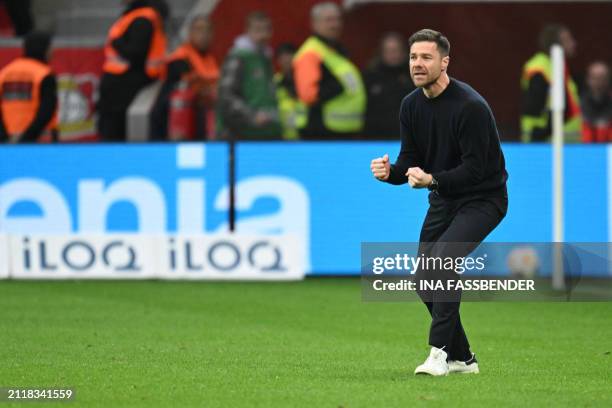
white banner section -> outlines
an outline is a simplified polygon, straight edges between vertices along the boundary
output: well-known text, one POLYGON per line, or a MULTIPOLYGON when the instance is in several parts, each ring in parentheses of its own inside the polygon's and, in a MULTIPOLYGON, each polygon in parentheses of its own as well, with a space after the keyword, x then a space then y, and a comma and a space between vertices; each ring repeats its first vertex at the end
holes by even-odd
POLYGON ((182 280, 257 280, 274 281, 303 279, 305 272, 305 256, 295 236, 216 235, 160 235, 152 236, 137 234, 78 235, 20 235, 0 236, 0 278, 31 279, 159 279, 182 280))
POLYGON ((9 277, 10 261, 9 257, 8 242, 8 238, 5 234, 0 234, 0 279, 5 279, 9 277))

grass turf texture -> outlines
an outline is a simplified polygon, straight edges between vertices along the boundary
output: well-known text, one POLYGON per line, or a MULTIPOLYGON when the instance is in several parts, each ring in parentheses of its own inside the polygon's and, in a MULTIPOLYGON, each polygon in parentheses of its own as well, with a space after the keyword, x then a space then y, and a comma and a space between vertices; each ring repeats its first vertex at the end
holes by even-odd
MULTIPOLYGON (((463 303, 462 318, 480 362, 481 375, 452 375, 444 378, 416 377, 411 372, 428 355, 426 308, 419 303, 362 303, 359 279, 311 279, 295 283, 89 282, 25 282, 7 281, 0 283, 0 386, 73 386, 76 390, 75 402, 47 405, 100 407, 131 406, 263 406, 345 407, 394 406, 612 406, 612 303, 463 303)), ((24 406, 5 403, 1 406, 24 406)))

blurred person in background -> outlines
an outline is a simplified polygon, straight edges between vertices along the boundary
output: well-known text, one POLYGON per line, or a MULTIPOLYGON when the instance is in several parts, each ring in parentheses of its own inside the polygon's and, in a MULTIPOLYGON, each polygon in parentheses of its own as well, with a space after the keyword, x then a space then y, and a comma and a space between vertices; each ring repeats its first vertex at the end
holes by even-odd
POLYGON ((298 118, 298 126, 302 139, 342 139, 353 138, 362 131, 366 104, 366 94, 359 69, 349 60, 345 47, 339 42, 343 27, 342 11, 336 3, 325 2, 314 5, 311 11, 311 25, 313 33, 303 44, 298 51, 293 63, 295 84, 298 97, 307 107, 298 118))
POLYGON ((581 101, 583 113, 583 126, 582 130, 583 142, 612 142, 612 90, 610 78, 610 69, 608 65, 600 60, 589 65, 587 70, 586 87, 581 96, 581 101))
POLYGON ((367 94, 367 104, 364 133, 369 138, 387 139, 396 138, 399 133, 399 108, 404 97, 415 89, 414 85, 410 76, 409 63, 405 44, 405 40, 401 34, 392 32, 384 35, 380 45, 379 54, 365 71, 363 75, 367 94))
MULTIPOLYGON (((552 65, 550 57, 550 49, 553 44, 558 44, 562 46, 566 59, 571 58, 576 55, 576 42, 568 28, 559 24, 549 24, 542 29, 539 38, 539 45, 540 49, 534 56, 530 58, 524 66, 521 81, 521 87, 523 95, 523 101, 521 121, 522 140, 526 142, 535 141, 545 141, 550 139, 552 132, 550 104, 550 89, 552 81, 552 65)), ((581 122, 581 110, 578 89, 570 74, 566 63, 566 71, 565 92, 566 96, 564 122, 564 133, 566 142, 576 142, 580 140, 581 122)))
POLYGON ((220 82, 217 115, 218 134, 225 138, 231 137, 241 139, 275 139, 281 137, 282 131, 280 126, 272 60, 272 50, 268 44, 272 35, 272 25, 269 16, 261 11, 255 11, 248 15, 246 21, 246 33, 238 37, 223 64, 220 82))
POLYGON ((295 85, 293 77, 293 68, 292 64, 293 58, 297 49, 293 44, 287 43, 283 43, 277 47, 276 54, 276 60, 279 70, 274 77, 276 86, 280 120, 283 132, 283 138, 287 140, 294 140, 299 138, 297 126, 297 117, 299 109, 303 109, 295 91, 295 85))
POLYGON ((209 51, 213 36, 213 26, 207 15, 197 15, 190 22, 188 40, 181 45, 168 57, 166 73, 163 84, 152 111, 151 120, 151 140, 177 140, 194 139, 205 140, 213 137, 214 131, 214 104, 217 94, 217 84, 219 77, 219 69, 216 59, 209 51))
POLYGON ((98 133, 103 141, 126 141, 126 122, 127 110, 139 91, 160 77, 163 71, 167 40, 164 31, 164 21, 167 17, 169 12, 166 2, 162 0, 133 0, 127 2, 127 6, 121 17, 114 23, 110 29, 104 50, 105 58, 99 91, 98 114, 98 133))
POLYGON ((50 55, 51 35, 45 32, 33 31, 25 36, 23 55, 10 63, 0 71, 0 141, 12 143, 45 142, 57 141, 58 128, 57 109, 57 83, 56 78, 48 63, 50 55))

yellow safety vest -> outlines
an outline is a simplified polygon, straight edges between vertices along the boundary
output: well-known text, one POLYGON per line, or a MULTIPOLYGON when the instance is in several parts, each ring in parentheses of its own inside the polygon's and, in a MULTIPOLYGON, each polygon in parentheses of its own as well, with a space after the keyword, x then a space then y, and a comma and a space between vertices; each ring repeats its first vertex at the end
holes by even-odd
MULTIPOLYGON (((579 99, 577 86, 568 74, 566 69, 565 85, 569 107, 568 105, 565 109, 570 111, 564 125, 564 133, 566 142, 580 142, 582 122, 579 99)), ((521 81, 521 87, 523 92, 527 91, 531 78, 537 74, 542 74, 549 85, 552 81, 552 66, 550 58, 546 53, 540 52, 532 57, 524 66, 521 81)), ((539 128, 545 129, 548 125, 550 105, 550 95, 549 95, 546 108, 539 116, 521 115, 521 121, 522 141, 527 142, 531 141, 531 135, 533 130, 539 128)))
POLYGON ((283 131, 283 138, 287 140, 297 140, 299 135, 298 134, 297 120, 298 112, 304 112, 304 104, 296 97, 291 94, 288 89, 282 86, 283 75, 281 73, 277 73, 274 78, 276 85, 276 94, 278 103, 279 117, 283 131))
MULTIPOLYGON (((366 103, 366 93, 360 73, 356 66, 349 60, 315 36, 310 36, 296 53, 296 59, 306 52, 315 52, 321 56, 321 60, 343 87, 343 92, 332 99, 324 103, 322 107, 323 124, 331 131, 342 133, 359 132, 363 126, 366 103)), ((298 111, 297 126, 301 129, 307 126, 308 108, 303 104, 298 111)))

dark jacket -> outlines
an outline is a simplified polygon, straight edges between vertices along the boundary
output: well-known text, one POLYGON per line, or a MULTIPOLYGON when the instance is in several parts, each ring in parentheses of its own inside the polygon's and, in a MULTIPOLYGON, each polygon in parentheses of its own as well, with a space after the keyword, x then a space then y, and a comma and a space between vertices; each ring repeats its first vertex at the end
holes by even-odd
POLYGON ((391 66, 376 60, 363 74, 367 95, 367 105, 364 130, 366 137, 373 139, 397 139, 399 134, 399 118, 400 106, 403 98, 415 89, 414 85, 410 76, 409 64, 405 63, 398 66, 391 66))
MULTIPOLYGON (((102 111, 125 111, 140 90, 153 81, 145 72, 145 64, 154 31, 154 27, 147 18, 136 18, 127 29, 123 36, 114 40, 111 44, 123 58, 129 61, 130 67, 125 73, 119 74, 103 73, 100 83, 98 109, 102 111)), ((138 0, 130 4, 123 13, 124 15, 138 8, 151 7, 156 8, 163 16, 163 9, 160 1, 138 0)))
POLYGON ((599 97, 595 97, 592 93, 587 90, 581 96, 581 104, 583 119, 583 125, 582 136, 583 142, 612 142, 612 91, 599 97))
POLYGON ((166 140, 168 137, 168 124, 170 108, 170 98, 171 94, 180 80, 183 74, 187 73, 191 69, 187 60, 182 59, 170 62, 167 66, 167 77, 163 83, 156 100, 152 109, 150 120, 150 138, 157 141, 166 140))

